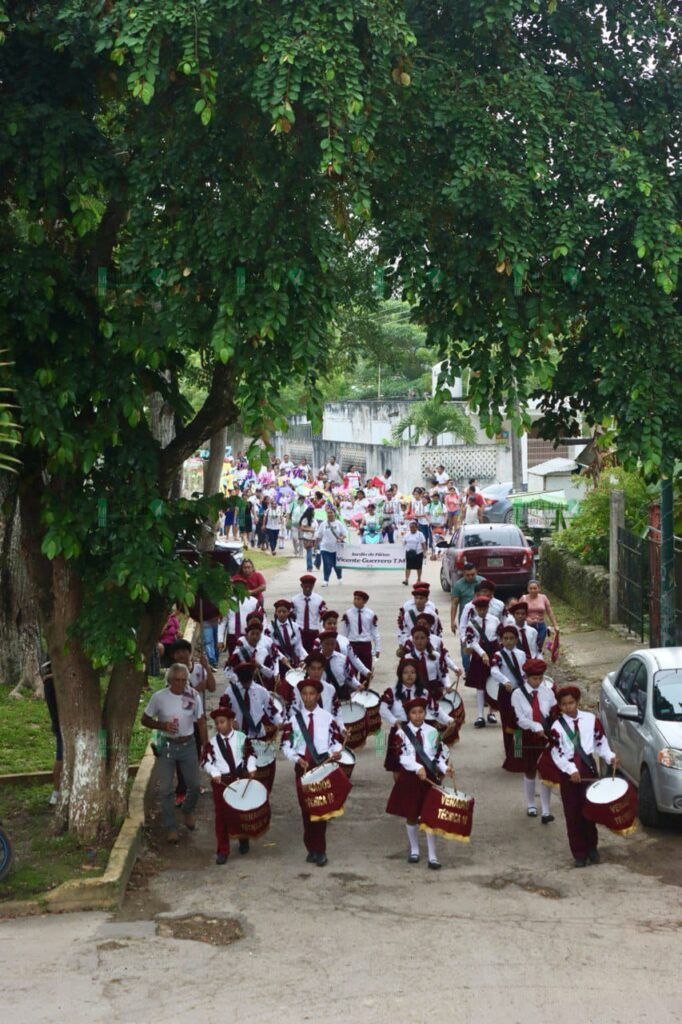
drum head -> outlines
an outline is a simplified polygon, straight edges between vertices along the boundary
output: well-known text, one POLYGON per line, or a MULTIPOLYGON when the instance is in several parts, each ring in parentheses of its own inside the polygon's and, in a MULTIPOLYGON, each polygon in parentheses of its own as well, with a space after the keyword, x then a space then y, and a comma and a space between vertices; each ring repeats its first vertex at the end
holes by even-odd
POLYGON ((255 779, 239 779, 225 788, 223 798, 228 806, 240 811, 255 810, 267 802, 268 796, 266 787, 255 779))
POLYGON ((444 792, 446 796, 453 799, 457 799, 463 801, 468 801, 471 799, 470 795, 463 791, 456 790, 446 787, 442 787, 444 792))
POLYGON ((605 778, 592 783, 588 788, 586 792, 586 797, 591 803, 598 804, 609 804, 623 797, 627 793, 628 787, 626 780, 619 778, 605 778))
POLYGON ((492 700, 497 701, 498 697, 499 689, 499 685, 498 681, 491 676, 489 676, 486 682, 486 691, 488 695, 492 700))
POLYGON ((279 695, 275 693, 271 693, 271 698, 278 712, 282 715, 286 715, 286 705, 283 699, 279 695))
POLYGON ((338 763, 327 763, 312 769, 305 773, 301 777, 301 783, 303 786, 318 783, 324 779, 337 769, 338 763))
POLYGON ((448 699, 452 704, 455 710, 459 708, 463 703, 461 695, 456 691, 451 691, 446 699, 448 699))
POLYGON ((341 705, 340 712, 343 722, 348 725, 364 720, 366 712, 365 708, 361 705, 357 703, 345 703, 341 705))
POLYGON ((354 692, 351 697, 351 702, 361 705, 366 709, 374 708, 379 706, 381 699, 379 694, 372 690, 354 692))
POLYGON ((285 673, 285 680, 294 688, 296 688, 297 684, 305 678, 305 672, 299 669, 291 669, 285 673))
POLYGON ((275 743, 255 739, 251 741, 256 761, 258 767, 263 767, 271 763, 276 760, 276 747, 275 743))
POLYGON ((441 698, 438 703, 440 710, 445 712, 445 714, 449 716, 454 709, 455 706, 451 700, 447 698, 441 698))
POLYGON ((347 748, 344 748, 341 753, 340 764, 353 765, 356 763, 356 757, 353 751, 347 748))

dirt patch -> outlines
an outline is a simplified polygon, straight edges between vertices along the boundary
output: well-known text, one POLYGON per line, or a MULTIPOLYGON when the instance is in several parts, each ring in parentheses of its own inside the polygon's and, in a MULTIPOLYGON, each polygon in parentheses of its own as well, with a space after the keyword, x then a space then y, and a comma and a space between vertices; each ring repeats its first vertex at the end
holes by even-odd
POLYGON ((127 943, 114 940, 110 940, 98 944, 97 947, 98 952, 103 952, 114 951, 127 948, 127 943))
POLYGON ((674 822, 665 830, 654 830, 644 829, 640 824, 640 829, 649 841, 641 842, 625 842, 622 846, 601 850, 602 862, 616 864, 636 874, 657 878, 660 882, 677 887, 682 887, 682 857, 680 857, 680 843, 682 835, 682 822, 674 822))
POLYGON ((217 946, 223 946, 228 945, 244 937, 244 931, 242 926, 236 918, 224 917, 207 917, 201 914, 195 914, 158 920, 156 930, 157 936, 203 942, 217 946))
POLYGON ((480 883, 485 887, 498 891, 510 887, 514 887, 530 893, 536 894, 549 899, 560 899, 564 896, 559 890, 549 886, 538 885, 531 880, 523 881, 518 879, 501 876, 496 877, 480 883))

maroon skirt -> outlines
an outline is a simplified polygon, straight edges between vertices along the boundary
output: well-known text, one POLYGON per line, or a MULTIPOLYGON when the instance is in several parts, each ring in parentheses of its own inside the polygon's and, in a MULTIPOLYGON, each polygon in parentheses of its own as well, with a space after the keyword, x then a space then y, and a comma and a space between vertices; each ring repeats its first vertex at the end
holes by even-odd
POLYGON ((372 646, 371 641, 351 641, 350 646, 355 654, 366 666, 370 671, 372 668, 373 661, 372 646))
POLYGON ((471 688, 478 690, 485 690, 487 680, 490 673, 490 667, 484 663, 480 657, 476 652, 472 652, 470 663, 465 676, 465 686, 471 688))
POLYGON ((431 787, 429 783, 419 779, 415 772, 407 771, 401 768, 399 776, 392 789, 386 808, 388 814, 399 816, 411 821, 415 821, 419 818, 423 802, 431 787))

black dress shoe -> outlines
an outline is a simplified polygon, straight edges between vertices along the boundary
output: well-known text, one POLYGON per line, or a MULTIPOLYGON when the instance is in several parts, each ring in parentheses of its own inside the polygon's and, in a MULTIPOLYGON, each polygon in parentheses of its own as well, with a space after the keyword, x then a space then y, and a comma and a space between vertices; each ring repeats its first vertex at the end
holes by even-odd
POLYGON ((325 853, 320 853, 316 855, 316 863, 318 867, 322 867, 326 865, 328 861, 328 859, 325 853))
POLYGON ((248 853, 250 848, 250 843, 248 839, 239 839, 239 853, 244 854, 248 853))
POLYGON ((474 722, 474 727, 480 729, 480 728, 484 728, 486 725, 485 719, 482 717, 478 717, 474 722))
POLYGON ((215 862, 218 865, 224 865, 228 859, 228 855, 223 853, 219 853, 221 854, 217 854, 215 862))
POLYGON ((420 855, 411 853, 408 856, 408 863, 413 864, 419 863, 420 859, 420 855))
POLYGON ((440 870, 441 868, 441 863, 437 861, 435 861, 429 860, 428 864, 428 868, 431 870, 440 870))
POLYGON ((487 716, 487 722, 490 724, 497 724, 497 720, 495 715, 491 713, 490 712, 487 716))
POLYGON ((554 821, 555 819, 554 815, 550 814, 543 814, 541 818, 541 824, 548 824, 554 821))
POLYGON ((600 863, 600 855, 597 849, 588 850, 587 856, 589 860, 592 864, 596 864, 600 863))
POLYGON ((587 863, 586 859, 574 859, 574 864, 576 868, 580 868, 584 867, 588 864, 587 863))
POLYGON ((315 853, 309 852, 306 858, 306 862, 309 863, 316 863, 317 857, 315 853))

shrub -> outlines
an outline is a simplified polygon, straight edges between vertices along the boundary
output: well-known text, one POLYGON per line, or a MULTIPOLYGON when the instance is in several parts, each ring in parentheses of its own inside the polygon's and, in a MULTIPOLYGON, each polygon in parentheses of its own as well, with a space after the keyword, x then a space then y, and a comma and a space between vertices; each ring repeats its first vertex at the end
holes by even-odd
POLYGON ((645 531, 648 520, 648 511, 652 496, 640 475, 617 468, 604 471, 598 486, 594 490, 588 491, 578 511, 567 528, 555 537, 556 544, 571 553, 583 564, 600 565, 608 569, 609 561, 610 492, 615 489, 623 489, 625 496, 625 522, 630 529, 639 534, 645 531))

